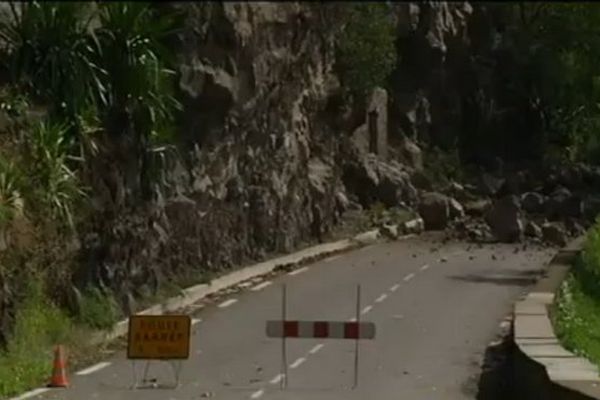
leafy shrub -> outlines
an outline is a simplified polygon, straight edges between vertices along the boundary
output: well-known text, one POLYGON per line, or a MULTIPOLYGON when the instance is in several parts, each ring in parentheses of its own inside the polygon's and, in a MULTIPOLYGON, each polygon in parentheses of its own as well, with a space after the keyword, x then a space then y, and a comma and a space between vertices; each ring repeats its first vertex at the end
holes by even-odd
POLYGON ((394 22, 387 4, 379 3, 358 2, 347 5, 347 23, 340 35, 338 42, 338 59, 343 83, 354 92, 363 93, 376 86, 383 84, 395 66, 397 59, 395 44, 396 39, 394 22))
POLYGON ((84 292, 82 298, 80 314, 78 318, 80 322, 81 322, 89 327, 103 330, 111 328, 116 323, 119 316, 118 307, 112 295, 104 293, 97 288, 91 287, 84 292))
POLYGON ((25 299, 18 309, 16 316, 16 321, 12 337, 5 352, 0 355, 0 395, 9 396, 26 390, 40 384, 47 379, 52 360, 52 351, 54 346, 68 341, 72 326, 70 320, 53 304, 44 295, 43 288, 37 279, 32 281, 27 289, 25 299))

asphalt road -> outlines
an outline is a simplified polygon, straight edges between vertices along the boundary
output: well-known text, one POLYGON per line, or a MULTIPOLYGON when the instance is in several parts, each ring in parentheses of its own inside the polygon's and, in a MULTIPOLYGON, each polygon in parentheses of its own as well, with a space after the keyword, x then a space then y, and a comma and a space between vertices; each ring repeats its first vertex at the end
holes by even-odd
MULTIPOLYGON (((510 311, 511 304, 526 288, 552 253, 538 250, 515 251, 516 246, 502 245, 468 249, 466 244, 435 244, 424 237, 376 245, 319 262, 219 301, 203 309, 193 318, 202 319, 194 324, 191 360, 183 362, 180 388, 130 389, 133 379, 132 365, 123 354, 93 368, 84 375, 70 375, 71 389, 47 391, 35 398, 75 400, 100 399, 113 400, 256 399, 308 400, 312 399, 345 400, 353 399, 454 400, 475 398, 478 373, 486 346, 495 338, 500 323, 510 311), (280 389, 282 354, 281 340, 266 338, 265 321, 281 318, 281 286, 284 282, 288 287, 288 319, 311 320, 348 320, 354 316, 356 285, 360 283, 362 288, 361 320, 374 322, 377 327, 377 339, 359 343, 359 386, 352 391, 355 345, 353 341, 319 339, 288 340, 288 388, 280 389)), ((151 363, 148 376, 165 386, 175 381, 168 363, 151 363)), ((141 376, 144 365, 140 362, 136 368, 141 376)))

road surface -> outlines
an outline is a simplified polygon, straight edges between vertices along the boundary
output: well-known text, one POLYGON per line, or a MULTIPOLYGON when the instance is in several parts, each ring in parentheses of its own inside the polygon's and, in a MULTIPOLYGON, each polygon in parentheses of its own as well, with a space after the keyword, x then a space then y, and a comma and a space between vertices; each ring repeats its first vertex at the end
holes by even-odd
MULTIPOLYGON (((262 283, 249 290, 222 299, 195 315, 191 359, 182 364, 181 386, 177 389, 161 388, 130 390, 133 377, 132 366, 123 354, 93 367, 83 375, 70 375, 72 388, 48 391, 32 398, 74 400, 100 399, 105 400, 179 400, 208 398, 234 400, 248 399, 285 400, 363 400, 367 399, 444 400, 475 399, 477 378, 485 349, 497 334, 499 324, 510 311, 511 303, 523 293, 552 253, 547 250, 516 251, 514 245, 496 245, 480 248, 459 243, 440 245, 422 237, 403 241, 378 244, 322 261, 262 283), (359 356, 359 385, 352 391, 355 342, 323 339, 288 340, 288 388, 280 390, 282 350, 281 340, 266 338, 264 322, 281 318, 281 286, 284 282, 288 290, 288 319, 349 321, 355 314, 355 293, 358 282, 362 287, 361 320, 374 322, 378 328, 376 340, 361 342, 359 356)), ((149 374, 157 383, 167 385, 175 380, 168 363, 151 363, 149 374)), ((138 362, 137 371, 141 375, 144 365, 138 362)))

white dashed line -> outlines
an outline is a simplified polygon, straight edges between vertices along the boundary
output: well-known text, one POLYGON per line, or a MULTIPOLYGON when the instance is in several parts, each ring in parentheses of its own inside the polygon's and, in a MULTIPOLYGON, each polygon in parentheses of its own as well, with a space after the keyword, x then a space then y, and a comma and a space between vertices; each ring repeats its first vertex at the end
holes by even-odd
POLYGON ((309 353, 314 355, 315 354, 321 350, 324 346, 324 344, 318 344, 312 348, 309 352, 309 353))
POLYGON ((302 267, 302 268, 289 272, 288 275, 294 276, 304 272, 308 270, 308 267, 302 267))
POLYGON ((306 359, 304 357, 300 357, 302 358, 299 358, 290 365, 291 370, 292 369, 294 369, 298 367, 306 361, 306 359))
POLYGON ((387 294, 384 293, 375 300, 376 303, 380 303, 384 301, 387 297, 387 294))
POLYGON ((237 299, 230 299, 218 305, 219 308, 224 308, 228 307, 232 305, 238 301, 237 299))
POLYGON ((283 374, 279 374, 276 376, 269 382, 274 385, 278 384, 283 378, 284 376, 283 374))
POLYGON ((392 292, 396 292, 394 291, 398 290, 399 286, 400 285, 397 284, 393 285, 391 288, 390 286, 390 291, 392 292))
POLYGON ((362 310, 361 314, 366 314, 371 311, 373 307, 370 305, 368 306, 367 306, 362 310))
POLYGON ((430 266, 427 264, 423 265, 420 269, 422 271, 423 271, 427 270, 430 266))
POLYGON ((262 389, 252 393, 253 394, 249 397, 252 399, 257 399, 263 396, 264 392, 264 390, 262 389))
POLYGON ((93 373, 107 367, 112 364, 109 362, 102 362, 86 369, 80 371, 75 374, 80 376, 92 374, 93 373))
POLYGON ((50 390, 49 388, 39 388, 25 393, 18 397, 16 397, 10 400, 23 400, 31 398, 46 392, 50 390))
POLYGON ((263 289, 271 285, 273 283, 270 281, 266 281, 257 285, 250 289, 252 291, 258 291, 263 289))
POLYGON ((412 273, 408 274, 408 275, 404 277, 404 281, 408 282, 409 281, 415 277, 415 274, 413 273, 412 273))

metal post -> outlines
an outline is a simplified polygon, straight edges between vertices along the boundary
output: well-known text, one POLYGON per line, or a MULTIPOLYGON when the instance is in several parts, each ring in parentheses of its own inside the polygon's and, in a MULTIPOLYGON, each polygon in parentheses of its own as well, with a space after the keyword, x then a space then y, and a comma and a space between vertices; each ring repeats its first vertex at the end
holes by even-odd
MULTIPOLYGON (((359 334, 355 341, 355 349, 354 372, 354 381, 353 390, 357 388, 358 384, 358 379, 359 357, 359 334)), ((357 286, 357 291, 356 314, 356 323, 360 325, 360 315, 361 291, 361 287, 359 283, 357 286)))
POLYGON ((134 390, 137 389, 138 385, 138 380, 136 371, 136 367, 135 360, 132 360, 131 364, 132 364, 133 382, 132 388, 130 389, 134 390))
POLYGON ((287 362, 287 350, 285 332, 285 324, 287 316, 287 292, 285 283, 282 287, 282 321, 284 330, 282 336, 282 366, 281 370, 283 375, 281 381, 281 389, 286 388, 288 383, 287 362))

